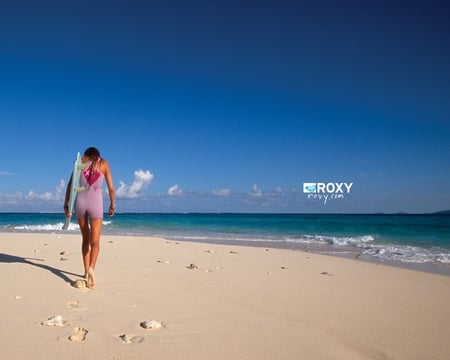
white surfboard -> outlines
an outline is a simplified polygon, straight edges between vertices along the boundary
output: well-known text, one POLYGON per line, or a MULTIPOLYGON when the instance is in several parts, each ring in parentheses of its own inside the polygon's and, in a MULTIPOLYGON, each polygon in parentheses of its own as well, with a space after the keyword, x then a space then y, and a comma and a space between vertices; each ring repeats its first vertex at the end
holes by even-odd
MULTIPOLYGON (((73 168, 71 185, 69 194, 68 211, 72 215, 74 208, 75 201, 77 193, 83 191, 85 187, 80 187, 80 178, 82 170, 88 167, 91 163, 82 163, 80 154, 78 151, 76 160, 73 168)), ((62 229, 66 230, 69 228, 71 217, 67 217, 62 229)))

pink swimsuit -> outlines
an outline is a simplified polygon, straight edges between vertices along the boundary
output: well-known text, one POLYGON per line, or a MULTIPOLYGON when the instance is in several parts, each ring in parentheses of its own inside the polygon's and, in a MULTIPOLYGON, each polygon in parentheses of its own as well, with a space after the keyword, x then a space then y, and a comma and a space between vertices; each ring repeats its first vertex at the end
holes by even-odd
POLYGON ((82 218, 86 216, 92 219, 103 219, 103 203, 102 188, 104 176, 99 170, 93 170, 90 166, 82 171, 80 178, 80 186, 82 186, 86 189, 77 194, 75 207, 77 218, 82 218))

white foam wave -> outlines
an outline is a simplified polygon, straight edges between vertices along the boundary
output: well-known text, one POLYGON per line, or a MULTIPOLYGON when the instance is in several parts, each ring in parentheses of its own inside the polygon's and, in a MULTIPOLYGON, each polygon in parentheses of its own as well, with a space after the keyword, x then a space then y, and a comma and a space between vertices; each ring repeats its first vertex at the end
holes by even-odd
MULTIPOLYGON (((306 235, 298 237, 285 239, 288 242, 296 243, 300 245, 333 245, 338 247, 353 246, 361 249, 362 254, 372 256, 382 260, 397 261, 407 263, 438 264, 450 264, 450 252, 444 249, 434 247, 429 249, 414 246, 390 245, 377 245, 372 243, 375 239, 372 235, 368 235, 352 237, 341 237, 314 235, 306 235)), ((341 254, 344 250, 338 250, 334 247, 335 251, 330 249, 330 254, 334 251, 341 254)))
POLYGON ((363 254, 373 256, 385 260, 398 261, 408 263, 433 263, 450 264, 450 254, 449 252, 439 248, 432 248, 428 249, 412 246, 385 246, 375 245, 363 251, 363 254))
MULTIPOLYGON (((63 228, 63 224, 64 223, 61 222, 54 224, 49 224, 27 225, 20 225, 14 226, 14 230, 25 231, 35 231, 39 232, 44 231, 44 232, 53 231, 59 231, 63 228)), ((79 226, 73 222, 71 222, 69 226, 68 230, 72 230, 79 229, 79 226)))
POLYGON ((303 235, 303 236, 292 238, 287 238, 286 241, 289 242, 303 244, 331 245, 346 246, 350 245, 357 246, 365 246, 366 244, 375 240, 372 235, 367 235, 352 237, 337 237, 333 236, 313 235, 303 235))
MULTIPOLYGON (((49 232, 57 231, 61 231, 63 226, 63 222, 57 222, 59 223, 51 224, 23 225, 18 225, 13 227, 14 230, 23 231, 49 232)), ((79 226, 77 222, 75 221, 71 221, 67 230, 79 230, 79 226)), ((104 221, 102 224, 107 225, 111 223, 111 221, 104 221)))

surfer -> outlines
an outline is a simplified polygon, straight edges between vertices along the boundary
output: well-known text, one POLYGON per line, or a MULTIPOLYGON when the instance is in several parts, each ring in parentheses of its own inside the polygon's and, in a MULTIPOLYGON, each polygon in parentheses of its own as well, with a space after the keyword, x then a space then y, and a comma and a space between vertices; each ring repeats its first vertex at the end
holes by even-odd
MULTIPOLYGON (((103 220, 103 198, 102 191, 103 181, 106 180, 110 201, 108 215, 112 217, 115 213, 115 194, 112 177, 109 164, 106 160, 101 158, 99 150, 94 147, 90 147, 85 150, 82 162, 91 164, 83 170, 80 177, 80 186, 85 189, 77 194, 75 206, 75 210, 82 237, 82 254, 85 272, 84 275, 88 287, 93 288, 95 284, 95 267, 99 253, 100 247, 100 238, 102 230, 103 220)), ((67 187, 64 205, 64 209, 66 217, 71 217, 68 205, 72 176, 67 187)))

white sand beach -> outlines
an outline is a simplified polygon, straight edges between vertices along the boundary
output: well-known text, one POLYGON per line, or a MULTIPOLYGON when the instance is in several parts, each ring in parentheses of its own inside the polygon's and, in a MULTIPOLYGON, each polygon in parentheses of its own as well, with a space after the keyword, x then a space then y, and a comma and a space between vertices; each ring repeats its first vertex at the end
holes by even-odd
POLYGON ((80 250, 81 240, 78 234, 58 234, 0 233, 1 304, 0 311, 2 322, 0 329, 2 359, 284 359, 450 359, 450 277, 353 260, 283 249, 177 242, 148 237, 102 236, 101 249, 96 271, 96 284, 93 290, 75 287, 83 272, 80 250))

